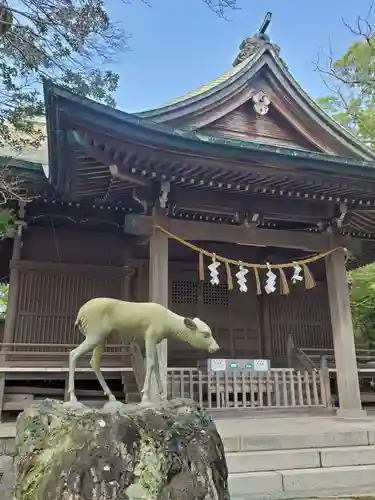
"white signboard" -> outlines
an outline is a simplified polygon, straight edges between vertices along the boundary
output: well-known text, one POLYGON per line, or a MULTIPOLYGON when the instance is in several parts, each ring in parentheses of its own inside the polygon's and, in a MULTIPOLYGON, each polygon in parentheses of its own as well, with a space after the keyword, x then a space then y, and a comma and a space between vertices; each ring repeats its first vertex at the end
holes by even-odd
POLYGON ((270 366, 269 360, 263 359, 254 359, 253 362, 253 367, 254 371, 261 371, 259 372, 267 371, 269 370, 269 366, 270 366))
POLYGON ((226 369, 226 359, 211 359, 211 370, 214 371, 225 371, 226 369))

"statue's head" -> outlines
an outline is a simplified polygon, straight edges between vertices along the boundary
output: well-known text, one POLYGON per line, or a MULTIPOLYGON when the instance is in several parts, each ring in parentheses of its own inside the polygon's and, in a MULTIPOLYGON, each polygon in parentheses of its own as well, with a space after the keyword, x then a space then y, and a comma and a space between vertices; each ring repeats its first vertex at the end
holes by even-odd
POLYGON ((191 319, 189 318, 184 318, 184 324, 188 332, 188 343, 194 347, 213 353, 219 349, 219 346, 215 340, 212 335, 211 328, 204 322, 198 318, 191 319))

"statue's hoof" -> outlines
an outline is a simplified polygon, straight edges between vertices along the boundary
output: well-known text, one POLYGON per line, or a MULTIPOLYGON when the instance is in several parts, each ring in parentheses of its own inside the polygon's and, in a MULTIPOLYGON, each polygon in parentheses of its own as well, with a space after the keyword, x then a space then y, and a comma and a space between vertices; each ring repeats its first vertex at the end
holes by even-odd
POLYGON ((87 408, 85 405, 77 400, 69 400, 71 401, 64 402, 63 406, 65 407, 63 408, 74 410, 78 409, 82 409, 87 408))

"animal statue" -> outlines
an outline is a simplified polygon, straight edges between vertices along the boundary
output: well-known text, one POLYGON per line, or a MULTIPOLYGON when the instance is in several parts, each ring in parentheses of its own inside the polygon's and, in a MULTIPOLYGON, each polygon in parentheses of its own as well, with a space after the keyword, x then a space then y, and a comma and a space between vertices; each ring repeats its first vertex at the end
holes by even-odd
POLYGON ((77 403, 75 392, 75 372, 77 361, 82 355, 92 351, 91 366, 105 394, 111 402, 116 400, 105 380, 100 369, 101 358, 107 341, 111 334, 117 333, 130 342, 145 343, 146 367, 145 379, 142 391, 142 403, 148 403, 150 394, 151 375, 155 374, 159 394, 162 399, 166 397, 162 385, 159 368, 159 361, 156 346, 164 339, 177 339, 188 343, 194 347, 213 353, 218 350, 219 346, 213 337, 210 327, 198 318, 190 319, 177 314, 157 303, 139 303, 123 301, 110 298, 94 298, 85 303, 79 310, 75 324, 85 338, 81 344, 69 353, 69 372, 68 393, 70 403, 77 403))

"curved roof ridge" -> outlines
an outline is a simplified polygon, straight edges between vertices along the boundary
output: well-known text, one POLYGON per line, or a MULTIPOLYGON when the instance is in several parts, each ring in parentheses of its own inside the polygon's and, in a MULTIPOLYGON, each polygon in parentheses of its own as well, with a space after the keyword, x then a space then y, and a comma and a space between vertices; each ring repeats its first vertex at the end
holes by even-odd
POLYGON ((298 82, 289 70, 287 66, 283 63, 279 55, 274 51, 272 47, 267 48, 271 53, 275 61, 278 65, 280 70, 291 80, 298 89, 300 93, 309 103, 316 111, 319 114, 327 121, 333 123, 333 125, 352 141, 353 141, 357 144, 375 159, 375 152, 363 141, 357 136, 327 113, 315 100, 310 97, 310 96, 298 82))
POLYGON ((255 54, 252 54, 247 58, 239 64, 233 67, 229 70, 218 77, 205 84, 200 86, 192 91, 188 92, 181 96, 173 99, 165 103, 160 106, 161 108, 167 106, 180 102, 184 101, 190 98, 195 97, 205 92, 214 88, 218 85, 227 81, 231 77, 236 74, 253 58, 255 54))
POLYGON ((202 100, 221 90, 221 88, 230 84, 232 79, 236 79, 240 78, 242 74, 254 67, 258 61, 266 52, 281 73, 305 102, 310 109, 310 113, 315 113, 326 125, 329 128, 341 137, 341 141, 347 140, 350 145, 348 149, 357 148, 357 154, 365 156, 373 161, 375 158, 375 152, 357 136, 338 122, 316 103, 302 87, 291 73, 285 63, 272 43, 268 42, 262 44, 259 48, 240 63, 217 78, 202 86, 153 109, 147 109, 134 115, 143 119, 155 119, 159 122, 164 122, 164 119, 157 118, 178 110, 187 108, 191 105, 196 105, 202 100))
POLYGON ((149 109, 133 114, 143 118, 163 110, 167 111, 171 107, 182 105, 188 105, 190 100, 196 99, 208 95, 206 94, 217 90, 220 86, 229 82, 231 78, 239 74, 249 63, 254 61, 259 54, 263 52, 261 48, 259 51, 251 55, 239 64, 232 68, 215 79, 212 80, 206 84, 202 85, 194 90, 154 108, 149 109))

